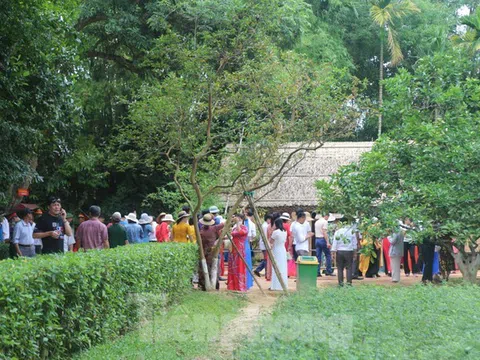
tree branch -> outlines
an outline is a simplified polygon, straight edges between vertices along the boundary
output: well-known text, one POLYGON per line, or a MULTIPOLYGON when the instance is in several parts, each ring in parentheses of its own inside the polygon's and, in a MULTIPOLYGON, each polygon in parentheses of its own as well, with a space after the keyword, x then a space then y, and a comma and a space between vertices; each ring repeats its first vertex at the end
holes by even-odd
POLYGON ((91 50, 86 53, 87 57, 92 58, 101 58, 107 60, 113 61, 119 65, 129 70, 138 74, 140 71, 134 64, 132 61, 125 58, 121 56, 93 50, 91 50))
POLYGON ((77 31, 81 31, 86 27, 91 24, 98 22, 107 20, 109 18, 104 14, 102 12, 91 17, 86 18, 79 20, 75 26, 74 26, 77 31))

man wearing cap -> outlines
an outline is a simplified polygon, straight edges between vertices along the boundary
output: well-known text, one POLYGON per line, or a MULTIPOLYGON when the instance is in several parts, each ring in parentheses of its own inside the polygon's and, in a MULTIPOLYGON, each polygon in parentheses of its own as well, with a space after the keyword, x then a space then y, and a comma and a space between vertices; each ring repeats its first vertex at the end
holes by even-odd
POLYGON ((32 223, 33 219, 33 214, 31 209, 26 208, 17 212, 21 220, 15 224, 13 235, 13 243, 15 247, 16 252, 18 256, 31 257, 35 257, 35 247, 34 243, 33 234, 34 227, 32 223))
POLYGON ((326 263, 326 267, 325 274, 328 276, 333 276, 333 271, 331 263, 331 252, 330 250, 331 246, 328 235, 328 221, 329 215, 324 213, 323 216, 317 217, 317 221, 315 223, 315 238, 316 256, 318 260, 319 266, 318 264, 317 276, 321 277, 321 269, 320 271, 322 260, 322 251, 325 255, 326 263))
POLYGON ((106 225, 102 223, 99 219, 101 212, 101 208, 95 205, 92 205, 89 210, 90 219, 82 223, 78 228, 76 234, 76 238, 80 245, 80 247, 84 249, 84 251, 94 249, 100 249, 109 248, 108 233, 106 225))
POLYGON ((128 245, 127 231, 124 226, 120 224, 121 216, 120 212, 115 212, 112 216, 112 225, 108 229, 108 236, 110 248, 114 248, 118 246, 128 245))
POLYGON ((58 253, 64 253, 64 235, 72 236, 72 230, 69 223, 66 218, 66 212, 61 206, 61 202, 60 198, 54 196, 48 197, 48 212, 39 218, 36 224, 33 237, 37 239, 42 239, 43 246, 42 251, 43 254, 58 253))

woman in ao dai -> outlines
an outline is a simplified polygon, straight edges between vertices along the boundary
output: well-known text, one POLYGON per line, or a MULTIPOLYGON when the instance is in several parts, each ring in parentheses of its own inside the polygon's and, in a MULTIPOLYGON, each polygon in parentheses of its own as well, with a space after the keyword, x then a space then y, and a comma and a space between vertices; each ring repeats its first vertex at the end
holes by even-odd
MULTIPOLYGON (((287 254, 285 246, 285 242, 287 241, 287 233, 283 226, 283 222, 282 219, 276 219, 274 223, 273 230, 274 230, 271 236, 272 251, 279 270, 281 276, 283 280, 284 284, 288 286, 287 258, 287 254)), ((272 271, 272 279, 271 290, 283 291, 281 283, 277 276, 275 271, 272 271)))

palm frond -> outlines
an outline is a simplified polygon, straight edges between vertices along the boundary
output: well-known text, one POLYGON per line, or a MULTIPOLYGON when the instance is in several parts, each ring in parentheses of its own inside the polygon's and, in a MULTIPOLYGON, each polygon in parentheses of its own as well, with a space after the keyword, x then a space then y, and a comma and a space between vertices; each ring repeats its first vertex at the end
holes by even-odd
POLYGON ((391 14, 383 9, 377 6, 372 6, 370 9, 370 14, 374 22, 381 27, 385 26, 389 22, 391 21, 391 14))
POLYGON ((394 29, 390 27, 390 28, 387 29, 387 35, 389 51, 391 56, 391 61, 392 65, 396 65, 402 61, 403 60, 403 56, 397 37, 397 35, 394 29))

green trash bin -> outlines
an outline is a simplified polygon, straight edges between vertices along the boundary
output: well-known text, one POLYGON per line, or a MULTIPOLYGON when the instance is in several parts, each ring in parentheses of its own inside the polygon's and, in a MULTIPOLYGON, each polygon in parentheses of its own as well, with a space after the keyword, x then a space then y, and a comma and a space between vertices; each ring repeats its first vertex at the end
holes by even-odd
POLYGON ((297 260, 297 272, 296 287, 297 291, 309 290, 310 289, 315 289, 317 285, 317 277, 318 261, 316 257, 312 256, 299 256, 297 260))

